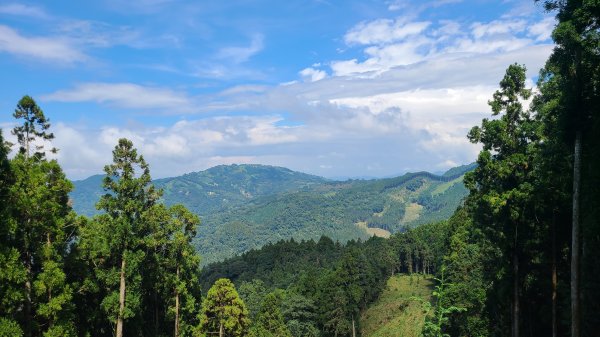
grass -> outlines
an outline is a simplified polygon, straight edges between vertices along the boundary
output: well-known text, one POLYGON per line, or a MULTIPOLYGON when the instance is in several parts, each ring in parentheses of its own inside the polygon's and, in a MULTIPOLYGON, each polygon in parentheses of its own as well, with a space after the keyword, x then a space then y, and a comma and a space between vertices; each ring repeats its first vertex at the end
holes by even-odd
POLYGON ((433 283, 431 279, 422 275, 413 274, 411 275, 397 275, 389 279, 385 289, 382 293, 377 301, 361 314, 361 334, 365 337, 389 337, 393 336, 412 337, 417 337, 421 335, 421 330, 424 323, 425 315, 423 312, 421 303, 410 297, 419 297, 430 301, 433 287, 433 283))
POLYGON ((363 221, 359 222, 355 224, 360 228, 366 231, 369 235, 374 236, 386 238, 390 238, 391 234, 390 232, 384 229, 378 228, 368 227, 367 223, 363 221))
POLYGON ((460 176, 460 177, 450 181, 441 184, 437 186, 436 187, 431 193, 434 196, 438 195, 444 192, 450 188, 452 186, 457 183, 462 183, 464 179, 464 176, 460 176))
POLYGON ((417 220, 420 216, 423 209, 423 206, 417 203, 410 203, 410 204, 406 206, 405 211, 404 217, 401 222, 406 223, 417 220))

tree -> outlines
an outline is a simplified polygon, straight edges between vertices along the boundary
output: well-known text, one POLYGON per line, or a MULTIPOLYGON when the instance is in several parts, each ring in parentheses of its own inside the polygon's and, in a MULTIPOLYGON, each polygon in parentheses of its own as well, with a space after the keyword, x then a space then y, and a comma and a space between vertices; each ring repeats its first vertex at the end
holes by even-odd
POLYGON ((520 274, 524 237, 527 232, 529 206, 533 190, 531 172, 537 134, 537 128, 528 111, 523 109, 521 100, 527 100, 531 94, 531 90, 525 87, 526 71, 525 67, 514 64, 509 66, 504 77, 500 83, 500 89, 494 93, 493 100, 489 101, 494 116, 501 116, 497 119, 483 119, 481 127, 473 127, 468 136, 471 142, 484 144, 477 161, 478 167, 471 173, 467 174, 466 183, 471 192, 470 196, 476 204, 476 221, 488 236, 491 242, 497 242, 504 257, 510 258, 512 272, 511 329, 513 337, 518 337, 520 329, 520 313, 521 309, 520 294, 521 283, 520 274))
POLYGON ((22 336, 23 332, 15 318, 21 304, 24 300, 24 291, 22 285, 26 280, 26 271, 20 260, 20 255, 15 246, 15 234, 14 221, 10 221, 10 211, 9 206, 10 197, 9 193, 14 180, 8 157, 8 148, 5 144, 2 134, 2 130, 0 130, 0 270, 3 270, 0 274, 0 336, 22 336))
POLYGON ((317 309, 313 301, 306 297, 289 291, 284 293, 281 305, 281 311, 287 326, 293 336, 312 337, 319 337, 320 333, 315 324, 317 317, 316 313, 317 309))
MULTIPOLYGON (((46 118, 41 108, 36 103, 32 97, 25 95, 19 102, 13 114, 14 118, 24 120, 23 124, 14 128, 12 133, 17 136, 18 141, 20 145, 19 153, 23 154, 26 158, 30 157, 31 145, 33 144, 35 148, 33 155, 39 158, 45 157, 45 153, 41 151, 44 145, 39 143, 54 139, 54 134, 45 132, 50 128, 49 119, 46 118)), ((56 153, 56 149, 52 147, 51 152, 56 153)))
POLYGON ((172 300, 169 309, 174 315, 174 336, 186 335, 191 335, 195 320, 197 300, 193 294, 201 292, 197 289, 198 283, 198 279, 197 274, 199 270, 200 257, 191 243, 196 234, 196 227, 200 224, 200 219, 194 214, 181 205, 175 205, 169 209, 171 218, 166 250, 167 257, 166 262, 165 274, 170 276, 166 282, 170 291, 172 300))
POLYGON ((115 333, 117 337, 123 337, 124 321, 138 313, 141 300, 140 286, 141 280, 140 267, 145 255, 144 244, 151 231, 144 214, 156 203, 161 194, 151 185, 149 168, 143 157, 137 154, 132 142, 121 138, 113 151, 113 163, 104 167, 106 175, 102 183, 107 193, 101 197, 96 208, 106 211, 94 220, 95 224, 89 228, 85 234, 84 248, 87 249, 89 258, 97 265, 96 274, 108 291, 102 302, 103 308, 116 323, 115 333))
POLYGON ((597 133, 600 128, 598 108, 600 108, 600 93, 598 89, 600 64, 598 23, 600 19, 600 4, 596 1, 570 1, 544 0, 546 10, 556 11, 558 23, 553 33, 553 37, 556 46, 545 67, 545 76, 542 83, 555 85, 559 90, 544 93, 546 102, 553 102, 544 106, 549 126, 555 130, 560 141, 572 149, 568 154, 572 161, 571 243, 570 280, 571 312, 571 336, 578 337, 582 334, 582 323, 586 323, 592 332, 599 322, 593 313, 600 305, 588 296, 582 296, 582 286, 588 287, 593 292, 600 291, 600 285, 597 280, 600 270, 596 267, 594 246, 600 243, 596 237, 598 232, 597 208, 600 204, 598 200, 600 193, 593 187, 600 178, 598 172, 598 140, 597 133), (582 304, 585 300, 590 308, 589 313, 582 321, 582 304), (582 263, 586 264, 585 273, 582 273, 582 263), (582 247, 590 247, 586 254, 582 247))
POLYGON ((262 300, 261 308, 257 316, 256 320, 253 324, 250 330, 249 336, 254 337, 292 337, 291 333, 284 321, 284 318, 280 310, 281 300, 281 295, 275 292, 271 292, 262 300))
POLYGON ((69 249, 69 245, 75 232, 73 228, 73 217, 68 195, 73 186, 66 178, 56 160, 47 161, 42 145, 37 145, 32 156, 30 152, 30 144, 37 144, 54 138, 47 131, 50 126, 42 111, 31 97, 25 96, 19 103, 13 116, 23 119, 23 125, 13 128, 13 134, 17 136, 20 146, 20 151, 11 162, 11 169, 14 180, 9 191, 9 213, 8 217, 12 247, 18 251, 20 261, 25 271, 23 286, 23 316, 19 319, 24 327, 25 336, 44 334, 50 336, 63 335, 68 336, 76 334, 72 319, 73 309, 70 304, 73 288, 66 282, 63 260, 69 249))
POLYGON ((222 278, 216 281, 214 285, 210 288, 204 301, 203 302, 199 329, 203 336, 218 333, 220 337, 227 336, 237 337, 238 336, 245 336, 250 322, 248 318, 248 312, 244 303, 240 298, 233 284, 230 280, 222 278))
POLYGON ((447 287, 451 285, 448 284, 444 275, 446 267, 442 266, 441 274, 441 278, 435 278, 438 284, 434 288, 433 295, 435 302, 433 305, 428 301, 418 298, 412 298, 421 301, 424 311, 427 315, 425 321, 422 332, 423 337, 450 337, 450 335, 444 332, 446 327, 447 327, 450 315, 458 312, 465 311, 465 308, 450 305, 446 306, 444 302, 446 299, 447 287))

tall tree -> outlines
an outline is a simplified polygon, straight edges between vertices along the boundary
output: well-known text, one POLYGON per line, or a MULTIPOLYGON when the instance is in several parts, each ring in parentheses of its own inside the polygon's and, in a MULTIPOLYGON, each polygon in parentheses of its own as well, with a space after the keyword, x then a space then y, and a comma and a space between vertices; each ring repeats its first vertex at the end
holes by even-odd
POLYGON ((228 336, 234 337, 245 336, 248 330, 249 325, 248 312, 244 303, 240 298, 233 284, 230 280, 222 278, 216 281, 214 285, 209 290, 202 306, 201 319, 199 329, 201 334, 206 335, 214 335, 218 333, 219 337, 228 336))
POLYGON ((475 199, 477 204, 476 216, 479 224, 491 237, 492 241, 498 242, 504 257, 511 260, 510 267, 512 271, 511 327, 512 337, 518 337, 520 330, 520 314, 521 310, 520 291, 521 286, 520 267, 523 251, 523 237, 526 233, 529 205, 533 189, 531 174, 532 170, 532 158, 535 152, 533 145, 537 138, 535 125, 528 111, 523 109, 521 101, 529 98, 532 90, 525 88, 526 68, 515 64, 509 66, 504 77, 500 83, 500 89, 494 93, 493 98, 489 103, 494 116, 501 116, 497 119, 483 119, 481 127, 476 126, 469 132, 469 139, 474 143, 482 143, 484 149, 480 152, 477 162, 479 166, 466 179, 467 185, 471 191, 471 197, 475 199))
POLYGON ((201 292, 197 289, 198 283, 198 276, 200 257, 191 243, 196 234, 196 229, 201 220, 182 205, 175 205, 169 209, 171 220, 171 231, 167 245, 166 275, 170 275, 167 283, 171 294, 171 305, 169 310, 173 312, 174 318, 173 324, 175 337, 182 335, 188 336, 191 335, 194 324, 196 314, 197 300, 194 294, 201 292))
POLYGON ((0 130, 0 270, 3 270, 0 274, 0 335, 5 336, 22 336, 23 332, 16 319, 16 316, 24 299, 24 291, 22 286, 25 282, 26 278, 26 274, 25 269, 20 260, 20 255, 15 245, 15 234, 16 230, 14 221, 11 221, 9 212, 10 198, 9 192, 14 180, 8 157, 9 148, 5 144, 2 134, 2 130, 0 130))
POLYGON ((50 125, 43 112, 31 97, 25 96, 20 100, 14 115, 17 119, 23 119, 23 124, 14 128, 13 133, 18 139, 20 151, 11 162, 11 168, 14 180, 9 192, 9 217, 13 246, 18 250, 25 273, 24 284, 23 315, 20 319, 26 336, 45 334, 49 336, 62 335, 68 336, 76 333, 72 322, 72 308, 70 304, 73 288, 66 282, 63 260, 69 249, 69 245, 75 232, 69 227, 73 227, 73 215, 69 202, 68 194, 72 189, 72 184, 66 178, 56 160, 47 161, 42 143, 52 139, 53 135, 47 132, 50 125), (31 152, 31 144, 35 144, 35 151, 31 152))
MULTIPOLYGON (((20 147, 18 151, 27 158, 31 156, 31 146, 34 146, 35 151, 33 153, 34 156, 41 158, 45 156, 43 149, 43 142, 54 139, 53 133, 46 132, 50 127, 49 119, 46 118, 42 110, 31 96, 26 95, 19 101, 13 114, 14 118, 24 120, 23 124, 14 128, 12 133, 17 136, 20 147)), ((54 147, 50 151, 54 153, 57 151, 54 147)))
POLYGON ((102 184, 107 192, 98 202, 97 208, 106 212, 97 218, 97 230, 89 240, 97 240, 97 243, 91 243, 92 258, 102 264, 97 271, 110 291, 103 301, 103 306, 115 322, 115 336, 123 337, 124 321, 128 318, 135 316, 138 311, 141 300, 139 291, 141 279, 140 273, 141 263, 145 255, 144 246, 144 241, 150 232, 149 225, 144 219, 144 215, 156 202, 160 195, 150 183, 151 179, 148 165, 142 156, 138 154, 131 141, 126 139, 120 139, 113 152, 113 163, 104 167, 106 175, 102 184), (118 279, 118 286, 113 283, 118 279))
POLYGON ((545 70, 548 76, 545 81, 554 83, 559 89, 552 94, 552 106, 546 110, 563 142, 571 147, 572 170, 571 255, 570 289, 571 303, 571 336, 576 337, 582 335, 582 322, 586 322, 590 327, 598 324, 591 310, 589 315, 582 321, 582 302, 586 301, 590 307, 599 307, 595 300, 586 300, 592 296, 582 296, 582 287, 589 287, 595 291, 600 291, 600 282, 595 281, 599 271, 594 262, 587 263, 595 260, 593 243, 599 244, 597 237, 599 222, 593 215, 600 204, 598 200, 600 193, 593 187, 600 178, 597 146, 598 142, 597 133, 600 127, 600 91, 597 86, 600 81, 600 54, 597 49, 600 44, 600 4, 596 1, 568 0, 544 0, 546 9, 557 12, 558 23, 553 33, 553 37, 556 46, 546 65, 545 70), (585 273, 582 273, 582 263, 586 264, 585 273))

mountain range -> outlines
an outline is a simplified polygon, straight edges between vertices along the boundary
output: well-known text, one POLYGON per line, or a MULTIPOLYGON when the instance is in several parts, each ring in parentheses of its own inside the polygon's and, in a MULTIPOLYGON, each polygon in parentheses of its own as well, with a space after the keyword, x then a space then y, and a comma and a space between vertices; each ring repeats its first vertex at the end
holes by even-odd
MULTIPOLYGON (((443 220, 449 217, 468 193, 462 182, 465 173, 474 168, 474 164, 454 168, 441 175, 426 172, 408 173, 399 177, 382 179, 335 181, 279 167, 260 165, 234 165, 217 166, 204 171, 195 172, 176 177, 153 180, 154 185, 164 190, 163 199, 167 205, 181 203, 200 216, 202 220, 197 237, 194 243, 203 258, 203 264, 220 260, 282 239, 317 240, 324 235, 341 242, 353 239, 365 239, 373 235, 383 236, 428 222, 443 220)), ((94 206, 104 192, 101 186, 103 175, 95 175, 84 180, 74 181, 74 190, 71 194, 75 211, 79 214, 92 216, 98 213, 94 206)))

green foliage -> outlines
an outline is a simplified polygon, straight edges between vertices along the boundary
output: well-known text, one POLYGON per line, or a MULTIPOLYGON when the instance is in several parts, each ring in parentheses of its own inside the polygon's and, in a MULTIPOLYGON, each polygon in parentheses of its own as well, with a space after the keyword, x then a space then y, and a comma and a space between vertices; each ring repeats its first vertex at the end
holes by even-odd
POLYGON ((19 325, 16 321, 12 320, 2 317, 0 317, 0 337, 19 337, 23 336, 23 332, 19 325))
MULTIPOLYGON (((154 180, 155 187, 164 189, 163 199, 166 205, 180 203, 204 218, 204 229, 193 242, 206 264, 261 247, 266 243, 293 238, 297 240, 318 240, 320 236, 325 235, 341 242, 371 237, 373 228, 381 233, 395 232, 426 223, 436 222, 450 217, 467 193, 462 181, 463 174, 473 169, 473 164, 452 169, 440 176, 424 172, 406 174, 401 177, 366 181, 360 180, 351 180, 343 182, 331 182, 321 178, 291 171, 283 168, 257 165, 232 165, 215 167, 201 172, 187 174, 179 177, 154 180)), ((95 214, 92 204, 104 194, 98 189, 100 177, 94 176, 85 180, 75 182, 76 189, 72 194, 76 210, 82 214, 95 214)))
POLYGON ((442 277, 434 279, 438 282, 432 294, 436 302, 432 305, 430 301, 427 301, 420 298, 414 298, 422 302, 423 310, 426 314, 426 317, 422 332, 423 337, 450 337, 450 334, 444 332, 451 314, 467 310, 464 308, 451 305, 445 305, 447 287, 451 285, 447 283, 444 274, 446 268, 442 266, 440 273, 442 277))
POLYGON ((244 303, 239 297, 234 285, 227 279, 218 279, 215 283, 209 290, 206 297, 203 302, 199 328, 200 334, 208 336, 223 331, 225 336, 245 336, 250 322, 248 318, 248 312, 244 303))
POLYGON ((26 336, 43 334, 49 336, 60 330, 62 335, 71 336, 75 334, 72 322, 73 308, 70 304, 73 290, 67 281, 64 269, 64 258, 69 250, 69 244, 75 233, 72 223, 74 215, 69 204, 68 194, 72 188, 72 184, 67 180, 56 160, 48 161, 45 157, 41 143, 53 139, 53 135, 46 132, 50 126, 42 111, 31 97, 26 96, 21 99, 14 114, 15 118, 23 119, 23 124, 14 128, 12 133, 17 136, 21 151, 12 159, 8 168, 3 160, 3 176, 8 185, 0 184, 9 188, 2 193, 6 200, 6 207, 2 222, 4 243, 0 249, 2 265, 11 273, 5 276, 4 292, 7 297, 4 310, 18 321, 26 336), (35 146, 33 154, 30 146, 35 146), (9 179, 4 174, 9 172, 9 179))
POLYGON ((196 234, 200 219, 180 204, 169 208, 158 202, 161 192, 151 185, 149 169, 142 156, 138 155, 130 141, 121 139, 113 152, 114 163, 105 167, 107 175, 103 181, 107 192, 97 204, 105 212, 82 224, 78 252, 87 265, 88 272, 82 275, 81 290, 88 297, 96 297, 94 301, 84 301, 83 305, 89 305, 91 311, 97 310, 94 305, 101 307, 102 311, 91 315, 94 325, 108 333, 110 324, 120 317, 128 322, 127 328, 150 335, 169 334, 176 326, 180 336, 191 336, 198 323, 197 315, 199 303, 198 274, 200 259, 190 242, 196 234), (121 310, 119 299, 121 272, 123 272, 126 299, 121 310))
POLYGON ((210 214, 205 217, 206 228, 198 237, 195 243, 207 263, 213 262, 246 251, 259 248, 267 242, 274 242, 291 238, 298 240, 317 240, 324 235, 341 242, 359 239, 365 239, 372 236, 357 224, 364 223, 369 227, 382 229, 391 232, 398 232, 407 227, 414 227, 426 223, 436 222, 448 218, 460 204, 467 192, 460 178, 463 171, 457 171, 459 175, 442 177, 424 173, 409 174, 396 178, 367 181, 355 181, 324 183, 302 191, 259 198, 250 203, 228 211, 210 214), (414 204, 423 209, 413 217, 406 216, 405 211, 414 204), (433 194, 438 186, 452 182, 442 193, 433 194))
MULTIPOLYGON (((163 190, 163 199, 167 205, 183 204, 190 210, 196 214, 202 216, 239 206, 264 196, 272 195, 301 190, 328 181, 323 178, 289 170, 285 168, 262 165, 234 165, 216 166, 204 171, 190 173, 177 177, 158 179, 153 182, 156 187, 163 190)), ((99 213, 94 206, 98 199, 103 193, 99 187, 102 179, 102 175, 96 175, 83 180, 75 181, 75 189, 72 194, 74 201, 74 207, 79 214, 91 216, 99 213)))
POLYGON ((254 322, 249 331, 249 336, 254 337, 292 337, 291 333, 284 321, 284 318, 280 310, 281 302, 281 294, 274 292, 265 296, 262 302, 261 307, 254 322))
MULTIPOLYGON (((20 146, 18 152, 28 158, 31 154, 31 145, 35 149, 33 156, 39 159, 44 158, 43 146, 40 142, 53 140, 54 134, 45 132, 51 127, 49 121, 45 116, 41 108, 36 103, 32 97, 26 95, 21 98, 13 114, 14 118, 24 120, 23 124, 14 128, 12 134, 16 135, 20 146)), ((51 152, 56 153, 56 149, 52 147, 51 152)))

